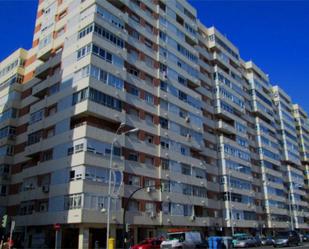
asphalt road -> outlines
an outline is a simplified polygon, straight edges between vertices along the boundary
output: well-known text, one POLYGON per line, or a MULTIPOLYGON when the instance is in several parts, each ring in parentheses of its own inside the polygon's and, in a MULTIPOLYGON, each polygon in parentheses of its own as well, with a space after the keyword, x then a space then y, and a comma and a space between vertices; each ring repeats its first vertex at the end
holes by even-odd
MULTIPOLYGON (((291 247, 285 247, 283 248, 294 249, 309 249, 309 243, 304 243, 300 246, 294 247, 295 246, 291 247)), ((257 248, 262 249, 274 249, 274 247, 272 246, 261 246, 263 247, 258 247, 246 248, 249 249, 259 249, 257 248)))

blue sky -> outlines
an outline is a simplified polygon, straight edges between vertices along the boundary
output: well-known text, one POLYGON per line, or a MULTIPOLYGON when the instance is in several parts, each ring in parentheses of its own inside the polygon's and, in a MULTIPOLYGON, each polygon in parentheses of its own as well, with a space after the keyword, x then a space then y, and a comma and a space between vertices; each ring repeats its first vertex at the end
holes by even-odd
MULTIPOLYGON (((260 68, 270 75, 271 82, 279 85, 292 97, 293 101, 298 103, 303 106, 308 113, 309 110, 309 1, 266 1, 268 0, 226 1, 188 0, 192 5, 198 9, 198 17, 208 26, 215 26, 233 42, 240 50, 241 56, 246 60, 252 59, 260 68)), ((1 25, 0 54, 0 61, 16 49, 20 47, 30 48, 31 44, 37 5, 37 0, 0 0, 0 21, 1 25)))

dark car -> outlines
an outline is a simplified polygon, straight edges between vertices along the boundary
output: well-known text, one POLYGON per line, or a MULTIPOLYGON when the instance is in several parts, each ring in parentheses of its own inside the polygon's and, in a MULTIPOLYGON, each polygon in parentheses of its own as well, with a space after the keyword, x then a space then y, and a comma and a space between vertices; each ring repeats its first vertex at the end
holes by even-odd
POLYGON ((272 240, 274 239, 270 236, 265 237, 267 236, 262 236, 260 238, 261 240, 261 244, 264 245, 273 245, 274 240, 272 240))
POLYGON ((274 247, 286 246, 290 246, 294 245, 296 246, 301 244, 301 242, 299 234, 295 231, 283 231, 277 233, 274 239, 274 247))
POLYGON ((304 242, 308 242, 309 240, 309 234, 304 234, 303 236, 303 240, 304 242))
POLYGON ((260 235, 256 235, 253 239, 255 240, 255 246, 261 246, 262 244, 262 240, 260 235))
POLYGON ((198 249, 208 249, 208 241, 206 240, 202 240, 202 242, 201 242, 197 244, 196 244, 195 248, 198 249))
POLYGON ((130 249, 160 249, 160 244, 161 246, 162 240, 160 239, 153 238, 149 239, 146 239, 139 243, 130 247, 130 249))

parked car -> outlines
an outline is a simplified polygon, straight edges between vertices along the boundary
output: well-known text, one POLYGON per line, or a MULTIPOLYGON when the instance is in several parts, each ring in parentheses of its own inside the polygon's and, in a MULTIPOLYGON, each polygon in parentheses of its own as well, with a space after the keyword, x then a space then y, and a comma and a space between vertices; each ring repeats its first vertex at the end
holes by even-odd
POLYGON ((256 239, 251 236, 244 236, 240 237, 236 238, 238 239, 233 240, 233 247, 236 248, 240 248, 253 247, 257 246, 257 242, 256 239))
POLYGON ((267 236, 262 236, 260 237, 261 241, 261 244, 264 245, 273 245, 274 242, 272 237, 271 236, 265 237, 267 236))
POLYGON ((232 243, 233 247, 234 245, 237 241, 238 238, 246 237, 251 236, 249 234, 245 233, 235 233, 232 238, 232 243))
POLYGON ((161 246, 162 241, 161 239, 153 238, 148 238, 150 239, 146 239, 139 243, 130 247, 130 249, 160 249, 160 244, 161 246))
POLYGON ((304 242, 308 242, 309 240, 309 234, 304 234, 303 236, 303 240, 304 242))
POLYGON ((260 235, 256 235, 256 236, 252 238, 255 240, 255 246, 261 246, 262 244, 261 236, 260 235))
POLYGON ((299 234, 295 231, 283 231, 277 233, 274 239, 274 247, 285 246, 289 246, 294 245, 296 246, 301 244, 301 240, 299 234))
POLYGON ((167 240, 164 240, 161 245, 161 249, 172 249, 179 248, 194 249, 200 246, 203 242, 203 240, 200 232, 190 231, 186 231, 182 232, 176 232, 168 233, 167 236, 167 240))

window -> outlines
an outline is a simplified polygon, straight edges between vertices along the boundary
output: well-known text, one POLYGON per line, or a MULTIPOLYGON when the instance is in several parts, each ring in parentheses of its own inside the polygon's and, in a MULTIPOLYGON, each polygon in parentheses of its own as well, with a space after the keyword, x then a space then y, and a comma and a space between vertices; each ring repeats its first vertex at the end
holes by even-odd
POLYGON ((139 111, 136 109, 132 107, 130 108, 129 108, 127 113, 137 118, 139 117, 139 111))
POLYGON ((50 149, 42 152, 42 156, 41 160, 42 162, 50 160, 54 159, 53 158, 53 149, 50 149))
POLYGON ((59 14, 59 18, 58 19, 60 20, 64 18, 67 14, 67 11, 66 10, 64 11, 59 14))
POLYGON ((111 32, 97 24, 93 23, 94 24, 91 24, 86 27, 79 32, 78 37, 80 39, 90 33, 94 32, 95 34, 112 43, 116 46, 122 48, 124 47, 124 41, 117 36, 115 35, 111 32))
POLYGON ((7 186, 5 185, 1 185, 0 190, 0 195, 2 196, 6 196, 7 192, 7 186))
POLYGON ((16 128, 11 126, 7 126, 1 129, 0 130, 0 139, 6 137, 8 137, 10 140, 10 138, 14 138, 15 137, 16 129, 16 128))
MULTIPOLYGON (((145 212, 148 213, 152 213, 156 211, 156 207, 154 203, 148 202, 146 202, 145 205, 145 212)), ((161 243, 161 242, 160 240, 160 244, 157 245, 160 245, 161 243)))
POLYGON ((160 117, 160 122, 161 128, 166 129, 168 129, 168 120, 164 118, 160 117))
POLYGON ((139 176, 129 175, 128 180, 128 185, 139 186, 140 186, 141 183, 140 178, 139 176))
POLYGON ((46 128, 45 132, 46 136, 46 138, 49 138, 55 136, 55 126, 51 126, 53 127, 46 128))
POLYGON ((75 195, 70 195, 65 197, 64 205, 64 209, 67 210, 76 209, 80 209, 82 206, 82 194, 73 194, 75 195))
POLYGON ((132 200, 131 200, 128 205, 128 210, 131 211, 138 211, 139 209, 139 205, 138 201, 132 200))
POLYGON ((150 40, 146 39, 145 40, 145 44, 148 48, 152 48, 153 44, 150 40))
POLYGON ((74 146, 75 153, 83 152, 84 150, 84 144, 82 143, 80 144, 78 144, 74 146))
POLYGON ((153 165, 154 163, 154 158, 152 157, 146 156, 145 159, 145 164, 148 165, 153 165))
POLYGON ((129 67, 128 69, 128 73, 133 75, 137 77, 139 76, 139 70, 133 67, 129 67))
POLYGON ((132 30, 131 34, 130 32, 131 37, 135 38, 135 39, 139 40, 140 36, 138 32, 134 30, 132 30))
POLYGON ((55 84, 50 87, 49 87, 48 91, 48 95, 52 95, 58 92, 59 92, 60 88, 60 86, 59 82, 55 84))
POLYGON ((91 44, 89 44, 81 48, 77 51, 77 58, 78 60, 89 54, 91 51, 91 44))
POLYGON ((55 104, 47 108, 46 112, 46 116, 50 116, 56 113, 57 111, 57 104, 55 104))
POLYGON ((146 135, 145 140, 147 142, 151 144, 153 143, 154 137, 150 135, 146 135))
POLYGON ((149 124, 153 124, 153 116, 150 114, 146 113, 145 116, 145 121, 149 124))
POLYGON ((12 145, 7 145, 6 148, 6 155, 9 156, 13 156, 14 154, 14 146, 12 145))
POLYGON ((191 169, 190 165, 182 164, 182 174, 187 175, 191 175, 191 169))
POLYGON ((161 138, 160 144, 162 149, 164 149, 168 150, 169 148, 169 141, 167 139, 163 138, 161 138))
POLYGON ((139 89, 133 86, 130 86, 128 89, 128 93, 132 94, 133 95, 138 97, 139 95, 139 89))
POLYGON ((43 133, 40 129, 40 131, 35 132, 28 135, 27 145, 30 145, 40 142, 43 134, 43 133))
POLYGON ((194 171, 195 173, 195 177, 201 179, 206 179, 206 173, 203 169, 195 168, 194 171))
POLYGON ((131 19, 138 23, 140 22, 140 20, 139 16, 138 16, 133 13, 130 15, 130 17, 131 19))
POLYGON ((146 92, 145 95, 145 100, 147 103, 152 105, 153 103, 154 105, 154 99, 153 95, 150 94, 146 92))
POLYGON ((95 89, 91 88, 85 88, 85 89, 73 94, 73 101, 72 99, 73 105, 74 105, 88 98, 88 91, 89 93, 89 99, 97 103, 108 107, 114 109, 118 111, 121 111, 122 107, 122 103, 121 101, 103 93, 95 89))
POLYGON ((115 16, 105 9, 98 5, 97 6, 96 11, 99 17, 106 20, 107 21, 111 23, 111 24, 119 29, 124 29, 124 25, 123 21, 119 19, 119 18, 115 16))
POLYGON ((132 161, 136 161, 137 163, 138 159, 138 153, 134 152, 130 152, 128 159, 128 160, 132 161))
POLYGON ((161 159, 161 162, 162 170, 169 170, 170 169, 169 164, 169 160, 165 159, 161 159))
POLYGON ((30 115, 30 119, 29 124, 33 124, 43 119, 44 114, 44 110, 43 108, 35 112, 30 115))
POLYGON ((144 182, 144 186, 147 187, 152 187, 152 189, 155 189, 155 184, 156 186, 155 180, 147 178, 145 178, 144 182))
POLYGON ((70 147, 69 149, 68 147, 67 154, 67 155, 71 155, 74 154, 74 147, 70 147))

